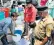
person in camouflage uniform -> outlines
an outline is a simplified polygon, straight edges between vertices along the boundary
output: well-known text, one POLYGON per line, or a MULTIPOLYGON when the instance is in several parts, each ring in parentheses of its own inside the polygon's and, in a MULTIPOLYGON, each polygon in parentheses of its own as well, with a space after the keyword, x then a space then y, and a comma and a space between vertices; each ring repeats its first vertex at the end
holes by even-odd
POLYGON ((39 7, 37 8, 40 14, 39 14, 42 18, 41 19, 38 23, 38 25, 37 23, 34 31, 35 42, 34 45, 45 45, 48 40, 48 39, 51 35, 51 31, 53 30, 53 20, 49 14, 48 13, 48 7, 39 7))

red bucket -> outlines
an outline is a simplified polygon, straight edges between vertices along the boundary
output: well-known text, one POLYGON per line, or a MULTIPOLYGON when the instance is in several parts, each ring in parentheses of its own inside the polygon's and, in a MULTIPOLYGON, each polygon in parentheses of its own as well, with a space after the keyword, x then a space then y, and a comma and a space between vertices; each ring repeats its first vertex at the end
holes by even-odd
POLYGON ((7 8, 3 8, 3 10, 5 13, 5 18, 9 17, 9 10, 11 9, 7 8))

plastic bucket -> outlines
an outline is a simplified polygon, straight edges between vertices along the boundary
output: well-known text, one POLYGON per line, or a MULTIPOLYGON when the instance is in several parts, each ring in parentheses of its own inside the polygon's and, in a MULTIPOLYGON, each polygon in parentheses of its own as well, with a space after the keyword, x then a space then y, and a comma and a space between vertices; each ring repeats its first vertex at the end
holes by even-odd
POLYGON ((5 16, 4 12, 0 12, 0 21, 4 19, 5 17, 5 16))
POLYGON ((14 35, 17 35, 15 36, 12 36, 14 42, 16 42, 20 41, 22 34, 23 33, 21 28, 17 27, 16 26, 14 33, 14 35))
POLYGON ((5 18, 9 17, 9 13, 10 9, 8 8, 3 8, 3 10, 5 13, 5 18))

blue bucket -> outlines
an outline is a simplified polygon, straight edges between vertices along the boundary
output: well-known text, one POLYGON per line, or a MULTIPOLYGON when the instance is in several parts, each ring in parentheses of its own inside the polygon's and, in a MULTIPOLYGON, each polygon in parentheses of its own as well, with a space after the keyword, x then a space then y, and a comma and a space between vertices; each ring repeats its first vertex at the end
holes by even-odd
POLYGON ((17 34, 22 35, 22 31, 20 30, 15 30, 14 34, 17 34))

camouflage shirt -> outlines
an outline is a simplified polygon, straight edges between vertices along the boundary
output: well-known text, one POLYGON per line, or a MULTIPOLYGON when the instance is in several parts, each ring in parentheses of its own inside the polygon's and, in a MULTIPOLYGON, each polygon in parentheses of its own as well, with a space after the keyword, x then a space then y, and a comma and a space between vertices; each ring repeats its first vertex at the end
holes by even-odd
POLYGON ((53 30, 53 20, 49 15, 47 16, 43 19, 39 21, 35 28, 34 32, 34 36, 35 36, 40 39, 43 39, 45 36, 50 37, 51 35, 51 30, 53 30))

